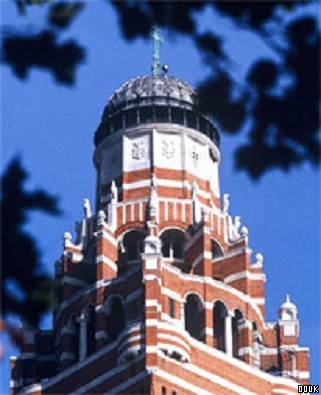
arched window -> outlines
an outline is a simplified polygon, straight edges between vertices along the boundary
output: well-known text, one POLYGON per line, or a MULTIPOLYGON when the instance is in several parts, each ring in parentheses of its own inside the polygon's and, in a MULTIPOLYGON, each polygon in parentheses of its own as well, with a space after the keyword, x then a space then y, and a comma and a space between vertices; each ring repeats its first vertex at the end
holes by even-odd
POLYGON ((185 328, 189 334, 197 340, 204 341, 205 316, 204 307, 202 302, 199 296, 195 294, 191 294, 187 296, 186 301, 184 306, 185 324, 185 328))
POLYGON ((87 330, 86 334, 87 338, 87 343, 86 341, 87 346, 86 355, 90 355, 91 354, 95 351, 95 338, 96 322, 96 318, 95 309, 93 305, 91 305, 87 307, 86 311, 85 316, 87 323, 87 330))
POLYGON ((140 261, 141 257, 140 255, 143 251, 143 242, 145 237, 143 233, 142 232, 137 230, 133 230, 125 234, 123 241, 123 245, 125 250, 126 258, 126 262, 129 263, 140 261))
POLYGON ((115 340, 118 336, 120 332, 124 329, 125 325, 125 309, 122 301, 120 297, 116 296, 112 296, 107 300, 106 307, 107 312, 106 319, 106 331, 108 336, 108 340, 111 341, 115 340))
POLYGON ((238 310, 235 310, 234 315, 232 319, 232 326, 233 346, 233 356, 237 358, 239 357, 238 351, 241 346, 241 339, 239 327, 244 320, 242 312, 238 310))
POLYGON ((212 259, 214 259, 220 257, 224 255, 224 252, 222 248, 217 241, 216 241, 212 239, 211 243, 212 255, 212 259))
POLYGON ((164 232, 161 236, 162 246, 162 253, 163 257, 171 259, 180 259, 182 260, 184 256, 184 234, 182 231, 175 229, 169 229, 164 232))
POLYGON ((213 319, 214 323, 213 327, 214 331, 214 344, 217 349, 225 352, 226 350, 225 337, 225 320, 228 313, 226 306, 220 301, 217 301, 214 306, 213 313, 213 319))

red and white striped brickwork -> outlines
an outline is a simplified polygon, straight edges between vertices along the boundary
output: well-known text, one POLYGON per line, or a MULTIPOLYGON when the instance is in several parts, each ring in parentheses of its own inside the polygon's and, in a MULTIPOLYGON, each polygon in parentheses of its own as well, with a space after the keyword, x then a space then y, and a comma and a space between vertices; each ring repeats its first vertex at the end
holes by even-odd
POLYGON ((220 151, 206 135, 185 126, 166 123, 151 123, 124 129, 106 138, 95 148, 94 161, 97 171, 96 214, 92 214, 86 201, 84 218, 78 223, 75 242, 69 232, 64 233, 64 247, 61 259, 56 262, 57 303, 54 313, 54 331, 25 331, 25 343, 20 357, 12 360, 12 394, 51 394, 128 393, 173 395, 206 394, 278 394, 297 394, 297 383, 309 383, 309 350, 298 345, 299 326, 296 307, 288 300, 280 307, 278 323, 265 322, 265 279, 262 254, 257 254, 252 258, 247 227, 241 225, 239 217, 232 218, 229 212, 229 200, 227 194, 221 199, 219 184, 220 151))

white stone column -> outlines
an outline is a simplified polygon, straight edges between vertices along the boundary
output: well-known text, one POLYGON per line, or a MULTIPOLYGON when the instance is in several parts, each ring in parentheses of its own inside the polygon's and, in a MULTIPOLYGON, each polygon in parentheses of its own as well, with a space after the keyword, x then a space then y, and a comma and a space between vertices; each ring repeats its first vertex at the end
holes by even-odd
POLYGON ((85 358, 87 354, 87 321, 84 315, 82 315, 78 318, 79 328, 79 361, 83 361, 85 358))
POLYGON ((180 303, 180 315, 181 325, 182 329, 185 329, 185 304, 183 299, 180 303))
POLYGON ((227 316, 225 318, 225 346, 226 354, 229 356, 233 356, 233 343, 232 324, 232 320, 233 316, 232 313, 228 312, 227 316))

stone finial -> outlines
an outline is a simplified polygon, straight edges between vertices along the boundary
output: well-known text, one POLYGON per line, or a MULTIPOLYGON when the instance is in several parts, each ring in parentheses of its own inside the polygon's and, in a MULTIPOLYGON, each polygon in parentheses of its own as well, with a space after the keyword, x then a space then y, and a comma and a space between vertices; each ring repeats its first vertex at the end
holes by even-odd
POLYGON ((118 201, 118 189, 114 180, 112 180, 111 185, 111 200, 115 203, 119 202, 118 201))
POLYGON ((240 233, 241 236, 243 237, 247 237, 249 232, 247 227, 243 225, 241 228, 240 233))
POLYGON ((297 318, 298 310, 296 306, 290 299, 290 295, 288 294, 287 293, 285 300, 285 302, 280 306, 279 313, 279 318, 284 321, 293 321, 297 320, 297 318))
POLYGON ((90 218, 92 215, 91 206, 90 208, 90 203, 89 199, 84 199, 83 204, 84 213, 86 218, 90 218))
POLYGON ((204 207, 203 207, 201 212, 202 214, 203 221, 205 222, 209 221, 209 212, 208 208, 204 207))
POLYGON ((198 191, 198 186, 196 180, 194 180, 192 184, 192 198, 194 201, 197 197, 198 191))
POLYGON ((100 225, 104 224, 106 217, 106 215, 104 211, 102 210, 101 209, 98 213, 97 220, 98 225, 100 225))
POLYGON ((241 224, 242 224, 241 219, 241 217, 239 216, 235 216, 234 223, 234 227, 237 234, 240 232, 241 224))
POLYGON ((157 179, 154 173, 153 173, 151 177, 151 194, 149 202, 149 216, 157 216, 158 208, 158 204, 157 185, 157 179))
POLYGON ((151 187, 152 189, 156 189, 157 187, 157 178, 155 174, 156 173, 152 173, 151 176, 151 187))
POLYGON ((229 196, 229 194, 224 194, 223 197, 223 209, 222 207, 223 214, 228 214, 228 210, 230 205, 229 196))
POLYGON ((72 238, 72 236, 70 232, 66 231, 67 232, 64 232, 63 236, 64 244, 63 242, 64 247, 65 247, 70 244, 71 244, 72 238))
POLYGON ((261 264, 261 266, 264 260, 264 258, 262 254, 261 253, 257 253, 255 256, 255 261, 256 259, 255 263, 257 264, 261 264))

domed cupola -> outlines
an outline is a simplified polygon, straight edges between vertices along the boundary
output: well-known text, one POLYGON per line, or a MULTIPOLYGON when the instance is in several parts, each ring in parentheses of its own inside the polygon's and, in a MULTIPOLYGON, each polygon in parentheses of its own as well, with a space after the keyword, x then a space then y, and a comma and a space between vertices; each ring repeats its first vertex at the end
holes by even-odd
POLYGON ((109 99, 108 103, 104 110, 101 122, 95 134, 95 144, 97 146, 107 137, 119 131, 136 127, 142 124, 165 123, 181 125, 201 132, 211 139, 218 148, 219 146, 219 134, 209 117, 203 114, 199 111, 198 98, 196 91, 187 83, 173 77, 165 75, 149 75, 141 77, 137 77, 128 81, 115 91, 109 99))

